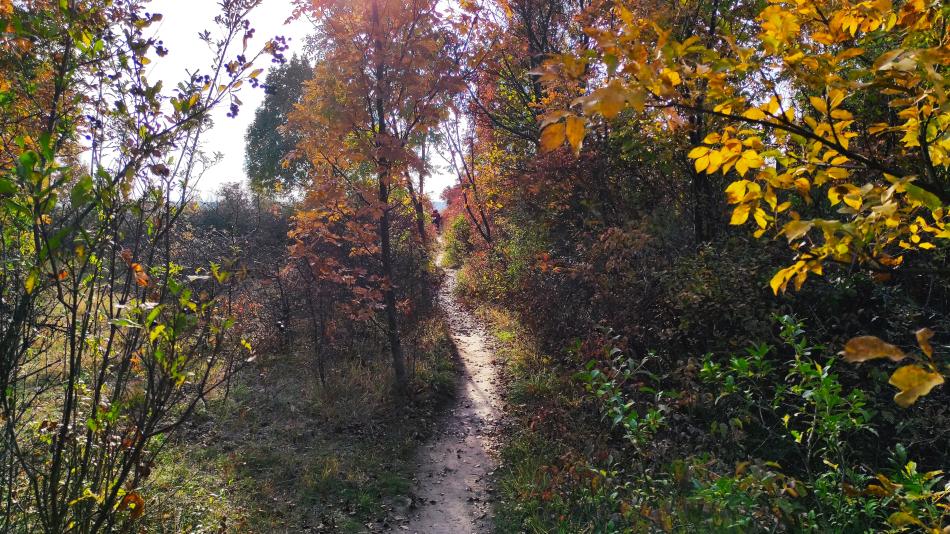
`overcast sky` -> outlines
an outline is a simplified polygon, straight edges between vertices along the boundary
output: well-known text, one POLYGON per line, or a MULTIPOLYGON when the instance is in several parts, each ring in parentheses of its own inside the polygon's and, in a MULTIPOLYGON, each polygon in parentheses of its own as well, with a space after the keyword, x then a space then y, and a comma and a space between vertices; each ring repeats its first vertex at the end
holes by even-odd
MULTIPOLYGON (((155 32, 170 52, 165 58, 156 58, 150 77, 163 79, 167 88, 183 78, 186 69, 193 70, 208 66, 211 54, 196 35, 207 28, 214 34, 213 18, 218 11, 217 0, 152 0, 149 10, 164 15, 155 32)), ((221 107, 214 112, 214 127, 204 135, 204 148, 208 153, 220 152, 224 159, 208 172, 197 186, 202 198, 210 198, 223 182, 247 182, 244 170, 244 135, 264 97, 263 90, 244 85, 238 94, 244 105, 236 118, 226 118, 227 106, 221 107)), ((257 50, 270 38, 276 35, 286 36, 289 40, 288 59, 292 53, 302 51, 305 37, 313 27, 305 20, 298 20, 285 24, 292 11, 291 0, 263 0, 263 4, 252 13, 251 22, 256 31, 254 42, 249 44, 248 51, 257 50)), ((454 180, 442 170, 430 178, 426 190, 435 201, 446 186, 454 180)), ((271 65, 269 58, 264 58, 258 67, 269 69, 271 65)))

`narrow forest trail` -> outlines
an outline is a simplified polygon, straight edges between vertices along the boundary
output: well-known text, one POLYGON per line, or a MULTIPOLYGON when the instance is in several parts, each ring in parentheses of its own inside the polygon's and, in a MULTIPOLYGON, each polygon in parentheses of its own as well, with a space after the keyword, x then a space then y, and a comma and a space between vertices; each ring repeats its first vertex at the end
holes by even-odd
POLYGON ((494 448, 501 409, 499 378, 495 366, 491 337, 483 326, 454 296, 458 272, 446 268, 446 276, 439 293, 439 300, 448 321, 460 360, 460 374, 455 404, 440 423, 433 439, 421 448, 416 467, 416 493, 418 508, 402 530, 420 534, 450 533, 455 534, 484 533, 492 531, 493 490, 491 480, 496 464, 494 448))

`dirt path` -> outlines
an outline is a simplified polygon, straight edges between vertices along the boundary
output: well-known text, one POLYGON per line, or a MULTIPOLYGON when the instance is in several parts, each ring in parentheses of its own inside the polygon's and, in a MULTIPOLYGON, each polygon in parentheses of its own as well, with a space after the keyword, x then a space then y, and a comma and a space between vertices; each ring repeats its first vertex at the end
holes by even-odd
POLYGON ((402 530, 420 534, 436 534, 441 533, 462 534, 491 532, 493 491, 490 479, 496 465, 493 450, 501 403, 490 335, 470 312, 462 307, 454 296, 457 272, 446 269, 446 278, 440 290, 439 299, 446 314, 459 354, 462 368, 455 405, 439 425, 439 430, 430 443, 423 446, 418 459, 416 482, 417 510, 402 530))

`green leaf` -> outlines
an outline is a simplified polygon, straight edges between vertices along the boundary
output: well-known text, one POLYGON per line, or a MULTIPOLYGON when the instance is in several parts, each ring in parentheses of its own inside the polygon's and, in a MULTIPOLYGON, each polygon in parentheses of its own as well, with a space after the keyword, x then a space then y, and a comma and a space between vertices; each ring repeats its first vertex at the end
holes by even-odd
POLYGON ((141 325, 129 319, 125 318, 118 318, 110 321, 110 324, 121 327, 136 328, 141 328, 141 325))
POLYGON ((89 197, 89 193, 92 191, 93 185, 92 179, 90 175, 85 175, 78 181, 71 192, 70 199, 73 205, 76 206, 83 204, 89 197))
POLYGON ((161 305, 156 305, 148 314, 145 320, 145 324, 150 325, 158 316, 161 310, 161 305))
POLYGON ((13 194, 17 191, 16 187, 11 181, 1 178, 0 179, 0 194, 8 195, 13 194))
POLYGON ((905 187, 907 195, 911 199, 922 203, 932 210, 938 209, 942 207, 942 203, 937 196, 913 184, 907 183, 905 187))

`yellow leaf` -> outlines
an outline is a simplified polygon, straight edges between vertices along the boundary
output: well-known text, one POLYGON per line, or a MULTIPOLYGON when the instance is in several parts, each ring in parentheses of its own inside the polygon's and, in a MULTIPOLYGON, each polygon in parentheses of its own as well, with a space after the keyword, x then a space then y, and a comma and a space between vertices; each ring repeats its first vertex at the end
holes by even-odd
POLYGON ((709 164, 710 159, 708 153, 707 154, 697 158, 694 163, 694 167, 697 173, 703 172, 707 168, 709 164))
POLYGON ((767 227, 767 223, 766 212, 760 208, 756 208, 753 216, 756 222, 761 229, 765 229, 767 227))
POLYGON ((917 399, 928 394, 935 387, 945 382, 942 375, 927 370, 917 365, 907 365, 896 370, 890 377, 889 383, 901 390, 894 397, 895 402, 901 407, 906 408, 915 403, 917 399))
POLYGON ((827 169, 826 174, 832 178, 836 180, 842 180, 849 177, 850 173, 847 169, 838 167, 827 169))
POLYGON ((857 188, 849 184, 837 186, 829 188, 827 195, 831 204, 831 206, 834 206, 841 202, 842 197, 857 195, 857 198, 852 198, 849 205, 857 201, 857 205, 856 209, 860 208, 861 203, 860 195, 857 191, 857 188))
POLYGON ((831 117, 835 119, 842 120, 849 120, 853 119, 853 115, 849 111, 842 109, 836 109, 831 112, 831 117))
POLYGON ((795 53, 787 56, 783 58, 786 62, 790 64, 794 64, 800 61, 805 57, 803 52, 799 51, 795 53))
POLYGON ((710 151, 708 158, 708 165, 706 168, 706 173, 711 174, 715 172, 722 164, 724 159, 722 153, 719 151, 710 151))
POLYGON ((774 191, 771 186, 768 186, 765 193, 763 197, 771 208, 774 210, 776 209, 778 201, 777 197, 774 191))
POLYGON ((863 203, 863 199, 859 193, 852 193, 844 196, 844 203, 856 210, 860 209, 863 203))
POLYGON ((585 125, 584 120, 574 115, 570 115, 566 119, 565 131, 567 140, 573 148, 575 152, 579 152, 585 133, 585 125))
POLYGON ((861 48, 850 48, 838 53, 835 59, 839 61, 859 56, 864 54, 865 50, 861 48))
POLYGON ((751 209, 751 204, 741 204, 734 209, 730 221, 730 225, 741 225, 745 223, 748 219, 751 209))
POLYGON ((814 108, 822 114, 826 115, 828 110, 826 103, 822 98, 814 96, 808 98, 814 108))
POLYGON ((163 333, 166 328, 165 324, 159 324, 149 332, 149 338, 151 342, 154 342, 156 338, 157 338, 163 333))
POLYGON ((800 238, 807 234, 808 231, 813 227, 813 223, 809 221, 795 220, 790 221, 784 226, 783 231, 789 242, 800 238))
POLYGON ((696 159, 708 154, 710 148, 703 146, 697 146, 690 151, 687 156, 690 159, 696 159))
POLYGON ((744 197, 747 191, 747 187, 750 183, 750 181, 745 179, 733 182, 727 187, 725 191, 727 198, 727 202, 731 204, 735 204, 741 201, 744 197))
POLYGON ((795 265, 779 270, 770 281, 770 286, 772 289, 774 294, 777 295, 780 290, 784 292, 791 277, 795 275, 798 268, 799 268, 799 264, 804 264, 804 262, 797 262, 795 265))
POLYGON ((833 89, 829 91, 830 105, 831 109, 837 108, 843 101, 846 95, 845 92, 839 89, 833 89))
POLYGON ((737 171, 743 177, 749 168, 760 168, 764 163, 763 159, 758 154, 758 153, 752 150, 745 150, 735 165, 737 171))
POLYGON ((924 353, 929 357, 933 358, 933 348, 929 340, 934 336, 934 332, 928 328, 921 328, 915 333, 918 344, 924 353))
POLYGON ((550 124, 542 130, 540 140, 542 151, 549 152, 558 148, 564 143, 566 135, 566 127, 564 123, 560 122, 558 123, 550 124))
POLYGON ((31 294, 34 290, 37 279, 36 273, 34 272, 29 275, 25 281, 24 284, 27 294, 31 294))
POLYGON ((661 73, 661 77, 671 85, 675 87, 676 86, 682 83, 680 75, 676 71, 669 69, 664 68, 661 73))
POLYGON ((608 119, 615 117, 623 108, 625 100, 623 87, 619 82, 615 80, 608 85, 597 90, 592 93, 591 97, 594 103, 594 110, 599 112, 603 116, 608 119))
POLYGON ((797 191, 806 197, 809 193, 811 185, 807 178, 803 177, 800 177, 795 179, 794 183, 797 191))
POLYGON ((881 358, 887 358, 895 362, 900 361, 906 357, 903 351, 898 347, 886 342, 875 336, 859 336, 851 339, 845 345, 844 350, 840 353, 846 361, 854 363, 881 358))
POLYGON ((892 513, 888 518, 887 521, 891 526, 900 528, 901 527, 906 527, 912 525, 924 526, 920 520, 907 512, 900 511, 892 513))
POLYGON ((757 108, 751 108, 743 112, 742 116, 748 119, 753 120, 763 120, 766 118, 766 114, 761 110, 757 108))

